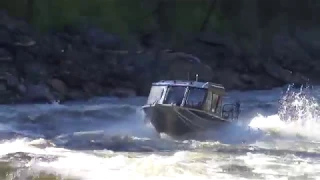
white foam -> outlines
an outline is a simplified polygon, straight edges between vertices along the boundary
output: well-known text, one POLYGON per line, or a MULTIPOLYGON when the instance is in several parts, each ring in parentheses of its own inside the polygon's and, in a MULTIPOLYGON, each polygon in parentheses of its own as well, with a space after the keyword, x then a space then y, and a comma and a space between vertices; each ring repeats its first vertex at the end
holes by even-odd
POLYGON ((266 131, 270 131, 275 132, 279 135, 291 136, 295 136, 307 138, 311 140, 320 141, 320 118, 319 105, 314 97, 306 95, 301 91, 297 93, 289 93, 285 96, 281 107, 278 114, 266 116, 259 115, 252 119, 250 126, 255 128, 259 128, 266 131))
MULTIPOLYGON (((268 179, 280 179, 279 176, 301 176, 306 173, 316 176, 315 172, 320 172, 320 167, 318 162, 305 159, 300 159, 296 157, 284 157, 261 154, 253 154, 249 153, 240 156, 236 155, 218 155, 214 153, 209 154, 183 151, 176 152, 171 155, 153 154, 125 153, 118 153, 110 151, 100 151, 98 155, 95 151, 87 152, 76 151, 55 147, 44 140, 39 140, 31 141, 27 139, 19 139, 12 141, 0 142, 0 157, 7 155, 7 154, 20 152, 39 155, 44 157, 49 156, 55 156, 56 159, 49 161, 41 159, 34 159, 25 164, 28 168, 30 172, 36 174, 43 171, 56 174, 65 177, 71 177, 83 180, 104 180, 113 177, 121 179, 200 179, 242 179, 222 170, 220 165, 229 165, 233 163, 237 160, 243 165, 253 169, 253 172, 263 175, 268 179), (39 144, 44 144, 44 146, 39 146, 39 144)), ((320 125, 316 111, 317 103, 303 96, 297 95, 292 103, 283 105, 284 112, 270 116, 263 116, 259 115, 251 120, 250 127, 259 128, 266 131, 276 131, 282 135, 296 136, 297 134, 315 140, 320 140, 320 125), (290 106, 294 106, 298 111, 294 114, 296 119, 289 118, 285 119, 280 118, 281 113, 285 114, 290 106)), ((125 134, 143 137, 152 137, 150 129, 146 129, 140 116, 140 110, 136 116, 139 116, 139 123, 135 117, 130 121, 126 121, 107 128, 109 133, 125 134)), ((207 142, 197 142, 192 146, 198 147, 205 146, 207 142)), ((219 142, 213 143, 219 146, 219 142)))
POLYGON ((263 117, 265 116, 258 115, 257 117, 253 118, 250 124, 250 126, 255 128, 259 128, 263 130, 275 133, 279 135, 294 137, 302 137, 307 138, 310 140, 320 141, 320 123, 306 119, 304 124, 301 124, 299 121, 287 122, 281 120, 278 115, 274 115, 263 117))
POLYGON ((101 154, 98 156, 92 153, 73 151, 61 148, 50 147, 44 148, 40 148, 33 146, 34 143, 43 141, 29 141, 25 139, 19 139, 19 140, 4 142, 0 144, 0 157, 10 153, 22 152, 32 154, 47 156, 54 156, 58 158, 53 161, 47 161, 38 159, 34 159, 25 165, 28 167, 30 173, 36 174, 40 172, 45 172, 58 175, 65 177, 77 178, 85 180, 103 180, 112 177, 116 177, 120 179, 186 179, 184 178, 191 179, 233 179, 232 176, 221 172, 217 167, 217 163, 210 164, 206 162, 196 161, 201 155, 197 153, 182 151, 175 153, 172 155, 149 154, 139 155, 132 155, 117 153, 113 153, 109 151, 105 151, 104 157, 101 154))
POLYGON ((287 179, 288 176, 304 176, 309 173, 308 177, 315 176, 320 172, 320 167, 319 163, 313 162, 311 160, 301 159, 297 157, 292 155, 287 157, 287 156, 282 157, 276 156, 268 156, 264 154, 257 154, 247 153, 247 155, 240 156, 236 159, 242 160, 244 164, 251 168, 254 173, 257 173, 266 177, 266 179, 282 179, 278 176, 282 176, 282 178, 287 179))

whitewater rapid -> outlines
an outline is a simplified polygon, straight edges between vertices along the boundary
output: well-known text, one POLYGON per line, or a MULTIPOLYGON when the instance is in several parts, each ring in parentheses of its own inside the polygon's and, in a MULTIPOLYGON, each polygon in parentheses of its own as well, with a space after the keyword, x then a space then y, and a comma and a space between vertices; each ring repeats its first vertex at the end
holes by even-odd
POLYGON ((68 179, 91 180, 103 180, 111 178, 136 179, 249 179, 320 179, 320 138, 317 97, 319 89, 315 88, 311 91, 301 90, 290 93, 277 89, 268 91, 232 92, 226 100, 239 99, 242 103, 242 113, 240 119, 254 129, 262 130, 265 136, 257 137, 247 134, 239 139, 237 132, 229 132, 227 138, 231 143, 224 142, 218 138, 210 138, 210 131, 207 139, 187 139, 181 140, 173 139, 164 135, 159 138, 151 126, 144 124, 143 119, 144 115, 140 107, 144 102, 145 98, 120 99, 114 98, 99 98, 86 102, 76 102, 62 105, 58 104, 50 105, 24 105, 0 106, 0 179, 10 180, 34 178, 43 179, 68 179), (279 105, 279 101, 287 95, 292 98, 279 105))

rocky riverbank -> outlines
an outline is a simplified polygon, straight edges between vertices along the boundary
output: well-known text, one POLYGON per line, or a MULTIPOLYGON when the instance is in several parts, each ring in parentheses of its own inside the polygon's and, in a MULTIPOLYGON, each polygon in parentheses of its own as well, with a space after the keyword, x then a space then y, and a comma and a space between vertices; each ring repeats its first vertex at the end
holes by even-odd
POLYGON ((289 83, 303 84, 307 82, 316 82, 320 65, 317 58, 315 47, 305 47, 298 37, 294 39, 286 35, 278 35, 274 37, 273 42, 274 53, 269 56, 263 56, 246 53, 241 48, 232 38, 213 33, 194 34, 179 45, 173 46, 158 46, 149 39, 147 43, 145 38, 135 38, 129 43, 117 36, 103 31, 97 27, 82 26, 81 28, 67 27, 60 31, 43 33, 22 21, 10 17, 1 12, 0 17, 0 103, 47 102, 90 98, 94 96, 105 96, 109 95, 123 97, 141 95, 147 95, 151 82, 162 79, 186 79, 198 73, 200 80, 222 83, 228 90, 235 89, 243 90, 258 89, 266 89, 283 85, 289 83))

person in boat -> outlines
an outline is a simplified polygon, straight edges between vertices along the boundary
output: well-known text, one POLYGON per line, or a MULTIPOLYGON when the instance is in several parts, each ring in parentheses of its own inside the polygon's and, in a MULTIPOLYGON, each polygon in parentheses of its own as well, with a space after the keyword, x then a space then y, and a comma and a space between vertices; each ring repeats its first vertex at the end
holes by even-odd
POLYGON ((235 103, 235 118, 238 119, 240 112, 240 102, 238 99, 235 103))
POLYGON ((186 101, 186 105, 185 106, 189 108, 198 109, 203 109, 202 107, 205 100, 206 94, 206 90, 199 88, 190 88, 190 90, 186 101))
POLYGON ((173 104, 177 106, 180 106, 182 104, 184 96, 185 88, 186 87, 173 87, 175 88, 170 88, 168 94, 168 95, 165 101, 166 104, 173 104))

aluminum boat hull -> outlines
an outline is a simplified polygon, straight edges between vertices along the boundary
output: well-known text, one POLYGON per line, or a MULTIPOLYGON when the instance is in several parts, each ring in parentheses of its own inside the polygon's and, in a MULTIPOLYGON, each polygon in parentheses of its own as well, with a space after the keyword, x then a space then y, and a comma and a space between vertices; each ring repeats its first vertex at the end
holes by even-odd
POLYGON ((167 134, 171 136, 180 136, 191 133, 208 129, 215 128, 220 128, 231 123, 231 121, 224 119, 213 114, 208 113, 200 110, 183 107, 173 105, 156 104, 152 105, 147 105, 142 107, 145 113, 146 121, 150 121, 151 123, 158 133, 163 133, 167 134))

